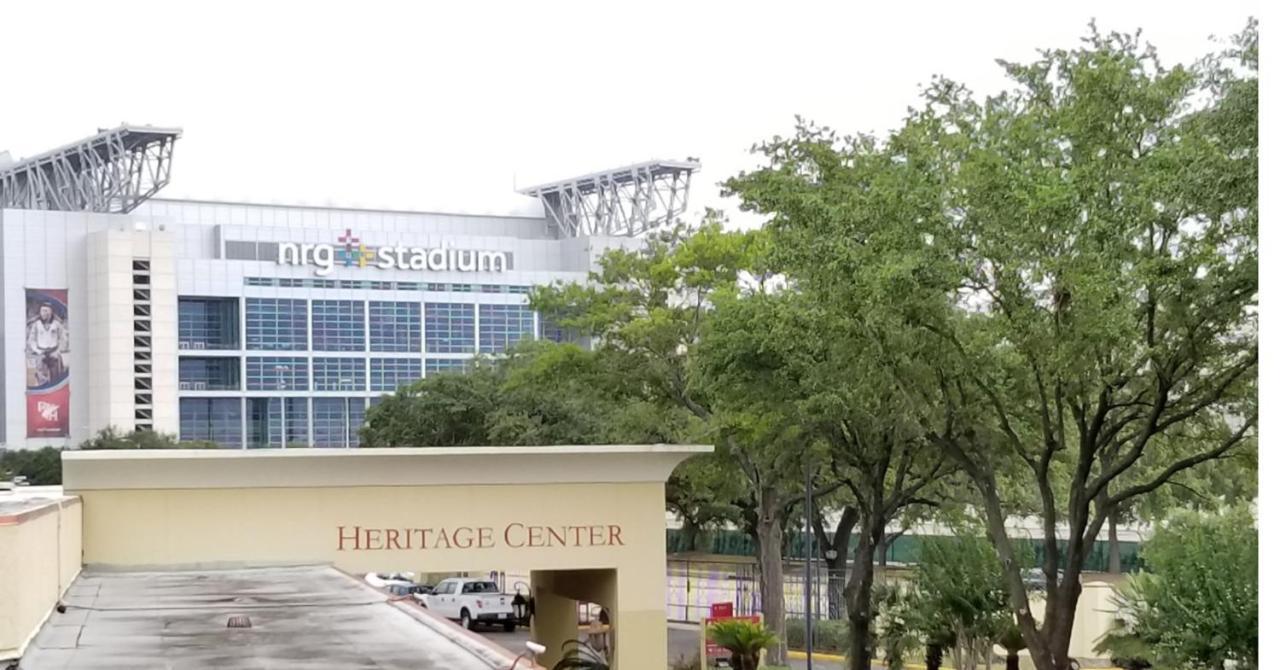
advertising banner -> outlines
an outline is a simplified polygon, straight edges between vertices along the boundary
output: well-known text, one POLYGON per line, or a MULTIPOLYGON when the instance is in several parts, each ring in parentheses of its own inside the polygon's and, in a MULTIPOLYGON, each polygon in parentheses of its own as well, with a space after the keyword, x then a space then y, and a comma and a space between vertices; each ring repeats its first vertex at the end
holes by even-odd
POLYGON ((26 330, 24 344, 26 367, 27 411, 27 438, 55 438, 69 436, 69 377, 68 360, 69 344, 67 298, 67 289, 28 289, 26 291, 26 330))

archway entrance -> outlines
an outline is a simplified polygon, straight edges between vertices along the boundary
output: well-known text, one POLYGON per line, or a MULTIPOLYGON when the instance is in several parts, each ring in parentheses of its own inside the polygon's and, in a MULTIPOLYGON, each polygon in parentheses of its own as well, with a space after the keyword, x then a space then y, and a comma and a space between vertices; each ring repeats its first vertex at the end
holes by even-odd
POLYGON ((216 451, 210 450, 65 452, 64 489, 84 501, 83 553, 85 565, 137 569, 328 564, 354 574, 412 569, 437 573, 483 570, 528 571, 535 602, 532 637, 549 648, 541 662, 552 665, 564 640, 578 638, 578 602, 592 602, 604 608, 610 626, 605 642, 616 669, 662 668, 666 662, 665 577, 665 481, 678 462, 710 446, 632 446, 216 451))

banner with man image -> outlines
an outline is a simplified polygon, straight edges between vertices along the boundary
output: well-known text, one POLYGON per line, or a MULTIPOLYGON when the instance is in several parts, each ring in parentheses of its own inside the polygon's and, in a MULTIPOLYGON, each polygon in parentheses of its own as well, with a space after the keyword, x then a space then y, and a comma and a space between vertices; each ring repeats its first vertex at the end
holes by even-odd
POLYGON ((67 289, 28 289, 26 291, 26 326, 25 347, 27 402, 27 437, 67 437, 69 433, 69 376, 68 361, 69 343, 67 297, 67 289))

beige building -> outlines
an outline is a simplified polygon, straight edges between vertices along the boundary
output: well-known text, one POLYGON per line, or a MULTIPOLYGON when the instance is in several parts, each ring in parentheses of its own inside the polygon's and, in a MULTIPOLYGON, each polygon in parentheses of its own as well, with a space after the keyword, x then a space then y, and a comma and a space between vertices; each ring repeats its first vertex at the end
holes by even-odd
POLYGON ((664 667, 666 660, 664 482, 682 459, 711 447, 662 445, 398 449, 225 451, 211 450, 65 452, 64 489, 84 505, 83 558, 85 566, 135 570, 330 564, 349 573, 408 571, 431 573, 498 570, 529 571, 536 611, 531 637, 550 649, 539 661, 552 666, 563 641, 578 638, 578 602, 596 603, 611 612, 613 667, 625 670, 664 667))

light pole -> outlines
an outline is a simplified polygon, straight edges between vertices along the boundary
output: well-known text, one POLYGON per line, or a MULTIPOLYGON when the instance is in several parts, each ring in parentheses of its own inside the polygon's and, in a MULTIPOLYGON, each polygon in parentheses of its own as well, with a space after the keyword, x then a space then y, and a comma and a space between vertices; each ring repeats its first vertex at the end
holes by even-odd
POLYGON ((813 546, 812 530, 813 526, 813 506, 812 473, 810 465, 806 458, 805 469, 805 530, 804 534, 805 544, 805 576, 804 597, 806 666, 807 670, 813 670, 812 578, 813 546))
POLYGON ((285 374, 291 370, 290 366, 281 364, 274 367, 278 378, 278 385, 281 395, 281 448, 287 448, 287 401, 288 397, 286 393, 288 386, 285 374))

